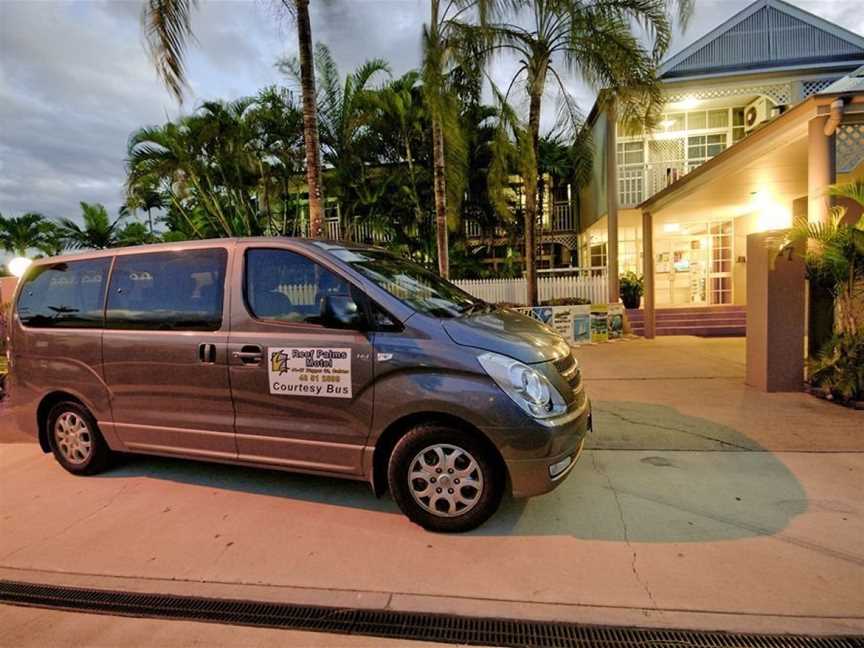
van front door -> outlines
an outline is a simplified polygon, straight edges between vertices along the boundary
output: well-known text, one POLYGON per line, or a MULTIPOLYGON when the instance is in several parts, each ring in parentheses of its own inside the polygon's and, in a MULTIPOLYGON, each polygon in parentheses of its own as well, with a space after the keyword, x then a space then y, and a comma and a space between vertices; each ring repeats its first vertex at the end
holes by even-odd
POLYGON ((236 414, 236 435, 239 459, 278 465, 306 471, 358 475, 362 472, 362 451, 371 427, 373 398, 372 346, 367 333, 337 323, 331 313, 338 311, 342 320, 356 307, 356 290, 333 269, 311 259, 298 250, 238 246, 236 265, 243 265, 243 273, 234 271, 229 346, 230 381, 236 414))
POLYGON ((216 248, 120 255, 115 260, 107 299, 106 326, 103 336, 103 356, 105 379, 111 394, 111 406, 116 433, 130 450, 168 454, 172 453, 221 459, 236 459, 234 436, 234 414, 228 379, 227 352, 227 316, 223 318, 227 249, 216 248))

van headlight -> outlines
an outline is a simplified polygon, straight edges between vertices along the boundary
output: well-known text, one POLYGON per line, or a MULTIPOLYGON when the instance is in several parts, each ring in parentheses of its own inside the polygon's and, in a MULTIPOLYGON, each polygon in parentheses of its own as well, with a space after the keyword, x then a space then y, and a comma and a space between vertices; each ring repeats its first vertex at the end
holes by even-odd
POLYGON ((531 367, 509 357, 493 353, 484 353, 477 358, 486 372, 507 395, 531 417, 543 419, 559 415, 566 411, 566 405, 558 392, 549 382, 544 375, 531 367))

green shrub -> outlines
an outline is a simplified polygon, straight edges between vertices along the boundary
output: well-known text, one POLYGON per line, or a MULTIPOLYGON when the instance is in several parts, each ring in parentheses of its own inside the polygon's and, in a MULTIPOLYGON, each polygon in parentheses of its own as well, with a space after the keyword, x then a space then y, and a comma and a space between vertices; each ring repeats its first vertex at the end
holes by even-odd
POLYGON ((541 302, 540 306, 561 306, 584 305, 591 305, 591 300, 579 297, 573 298, 555 298, 541 302))
POLYGON ((852 334, 842 334, 834 336, 822 349, 816 359, 810 362, 810 383, 827 391, 834 397, 843 400, 864 400, 864 331, 852 334))

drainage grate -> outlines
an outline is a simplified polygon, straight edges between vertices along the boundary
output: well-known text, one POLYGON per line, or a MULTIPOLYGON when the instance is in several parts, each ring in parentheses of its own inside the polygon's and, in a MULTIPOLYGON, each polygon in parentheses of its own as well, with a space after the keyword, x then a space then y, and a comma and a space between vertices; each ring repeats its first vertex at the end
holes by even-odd
POLYGON ((0 580, 0 602, 4 603, 91 612, 168 619, 179 619, 344 634, 362 635, 405 640, 419 640, 458 644, 548 648, 631 648, 694 647, 705 648, 864 648, 864 637, 812 637, 793 635, 765 635, 580 625, 566 623, 540 622, 389 611, 306 606, 247 600, 236 600, 65 587, 0 580))

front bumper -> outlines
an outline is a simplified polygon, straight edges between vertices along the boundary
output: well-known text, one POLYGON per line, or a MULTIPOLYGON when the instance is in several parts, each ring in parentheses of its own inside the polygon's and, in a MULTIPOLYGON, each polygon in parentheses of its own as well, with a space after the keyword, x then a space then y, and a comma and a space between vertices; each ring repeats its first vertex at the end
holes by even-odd
POLYGON ((586 437, 592 426, 590 402, 581 415, 568 424, 568 433, 564 450, 552 456, 528 459, 505 459, 510 480, 513 497, 520 498, 536 496, 552 491, 564 481, 575 466, 582 452, 586 437), (559 472, 552 474, 549 469, 559 464, 559 472), (562 469, 560 463, 570 460, 562 469))

